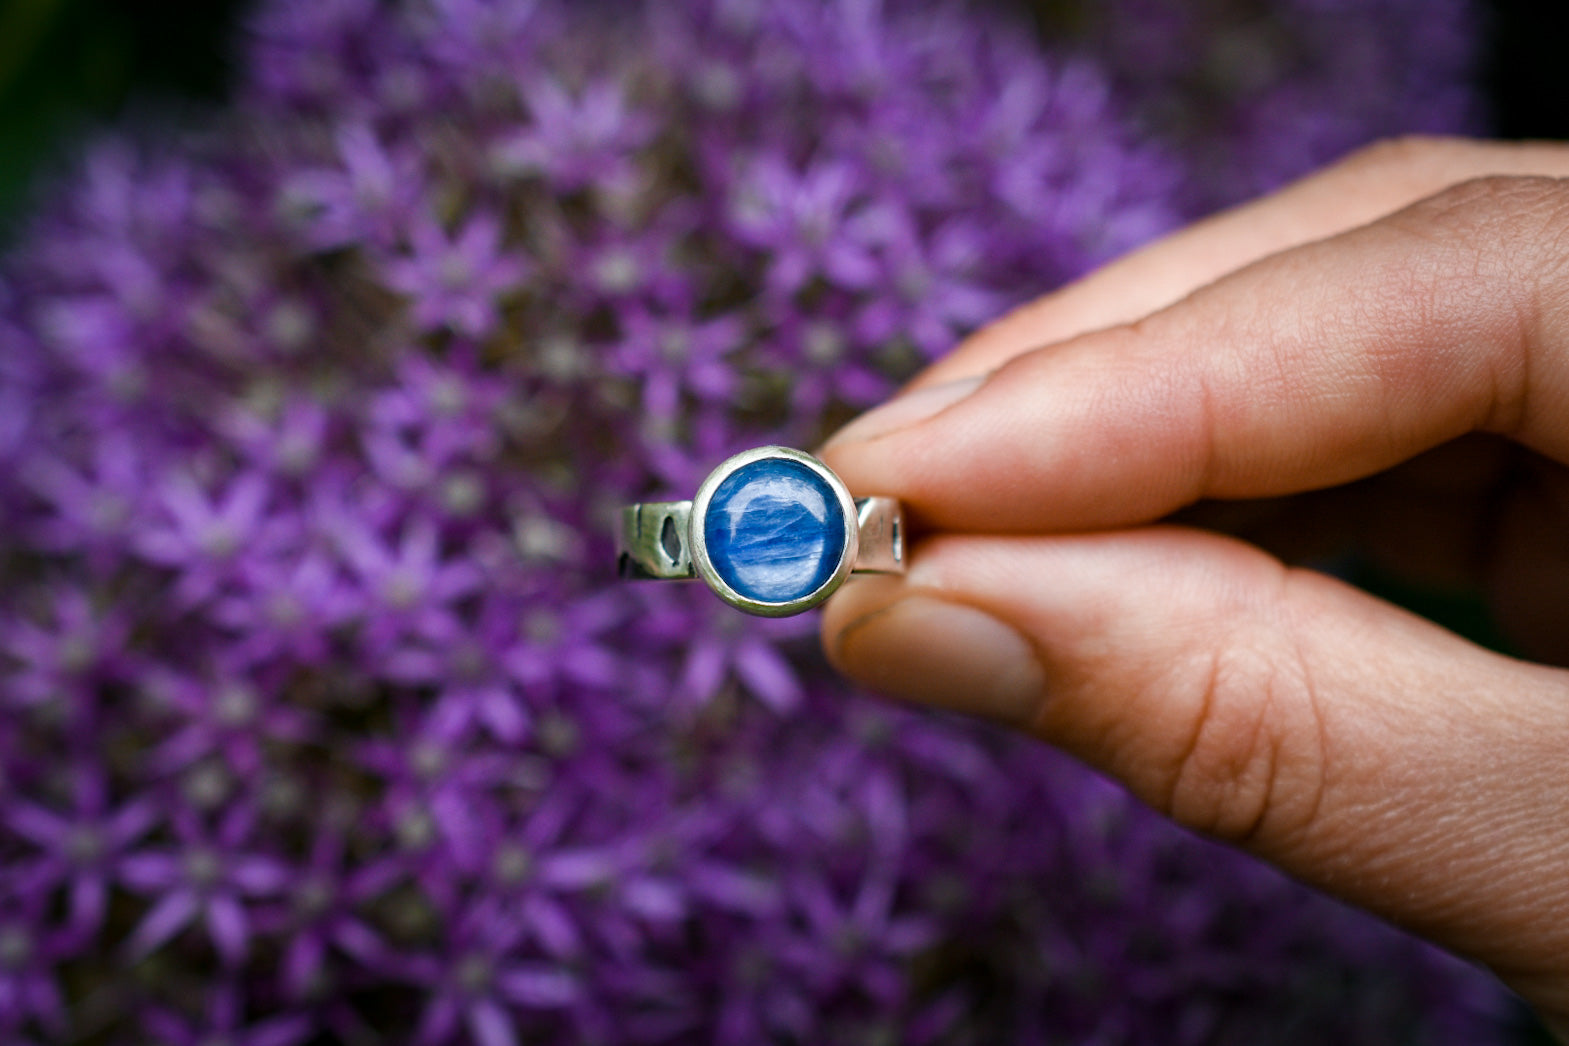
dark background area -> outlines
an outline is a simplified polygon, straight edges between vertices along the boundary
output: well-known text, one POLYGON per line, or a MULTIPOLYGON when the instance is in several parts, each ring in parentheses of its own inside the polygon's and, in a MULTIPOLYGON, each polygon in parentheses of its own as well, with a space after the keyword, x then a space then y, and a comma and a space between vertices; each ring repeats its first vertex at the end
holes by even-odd
POLYGON ((12 225, 32 179, 61 157, 68 142, 85 128, 143 110, 165 110, 221 100, 232 70, 230 41, 239 12, 249 5, 233 0, 0 0, 0 231, 12 225))
POLYGON ((1494 129, 1501 137, 1569 139, 1569 63, 1564 60, 1564 44, 1569 38, 1569 5, 1559 0, 1494 0, 1488 6, 1494 14, 1483 79, 1493 105, 1494 129))

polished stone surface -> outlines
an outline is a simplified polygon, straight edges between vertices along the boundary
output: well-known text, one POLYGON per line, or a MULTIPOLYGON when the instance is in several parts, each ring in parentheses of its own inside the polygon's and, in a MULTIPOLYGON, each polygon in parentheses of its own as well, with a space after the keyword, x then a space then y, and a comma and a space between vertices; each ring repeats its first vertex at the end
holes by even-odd
POLYGON ((747 463, 720 483, 709 503, 703 523, 708 556, 716 572, 736 593, 759 602, 784 603, 802 598, 817 590, 834 574, 845 547, 845 517, 831 487, 808 467, 793 461, 772 459, 747 463))

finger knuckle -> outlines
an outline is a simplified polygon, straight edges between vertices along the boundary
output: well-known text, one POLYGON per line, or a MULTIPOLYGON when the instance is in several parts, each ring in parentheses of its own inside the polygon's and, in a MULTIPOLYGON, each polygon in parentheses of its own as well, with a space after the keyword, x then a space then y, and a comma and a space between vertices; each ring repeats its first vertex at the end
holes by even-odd
POLYGON ((1532 426, 1532 360, 1543 344, 1557 342, 1555 331, 1569 311, 1563 288, 1569 285, 1569 181, 1541 176, 1508 175, 1477 178, 1451 186, 1390 218, 1390 226, 1431 247, 1425 269, 1430 296, 1449 314, 1462 318, 1468 329, 1455 332, 1489 349, 1472 358, 1484 368, 1494 391, 1473 423, 1480 428, 1512 436, 1532 426))
POLYGON ((1569 266, 1569 180, 1538 175, 1488 176, 1455 185, 1419 205, 1415 220, 1434 223, 1448 234, 1451 247, 1474 260, 1473 271, 1487 279, 1490 293, 1512 292, 1522 306, 1541 300, 1540 292, 1547 287, 1558 289, 1569 266))
POLYGON ((1191 728, 1166 769, 1164 792, 1158 804, 1164 813, 1186 827, 1241 846, 1294 831, 1313 818, 1323 792, 1322 736, 1310 679, 1296 657, 1247 642, 1231 642, 1194 669, 1189 683, 1191 728))
POLYGON ((1437 225, 1440 230, 1456 234, 1491 233, 1501 229, 1511 231, 1524 227, 1538 229, 1543 221, 1561 222, 1569 212, 1569 183, 1552 176, 1515 175, 1488 175, 1460 181, 1429 196, 1409 209, 1408 221, 1426 226, 1437 225))

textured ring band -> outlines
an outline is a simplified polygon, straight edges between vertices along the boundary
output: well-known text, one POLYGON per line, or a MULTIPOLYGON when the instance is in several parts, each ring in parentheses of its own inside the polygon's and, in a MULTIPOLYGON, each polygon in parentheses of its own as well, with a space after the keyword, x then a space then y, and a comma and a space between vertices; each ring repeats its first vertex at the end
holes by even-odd
POLYGON ((621 509, 617 567, 622 577, 652 579, 701 579, 724 601, 751 614, 779 617, 800 613, 824 602, 852 572, 904 573, 903 513, 897 499, 882 497, 853 499, 842 481, 821 461, 801 451, 782 447, 763 447, 734 455, 707 476, 691 501, 638 503, 621 509))

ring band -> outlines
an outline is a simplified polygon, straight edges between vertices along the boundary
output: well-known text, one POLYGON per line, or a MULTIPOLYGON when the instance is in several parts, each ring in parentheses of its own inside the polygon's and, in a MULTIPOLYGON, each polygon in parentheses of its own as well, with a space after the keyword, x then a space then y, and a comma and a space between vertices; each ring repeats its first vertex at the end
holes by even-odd
POLYGON ((637 503, 622 509, 618 539, 618 572, 624 579, 701 579, 725 602, 751 614, 778 618, 800 613, 824 602, 852 572, 902 574, 905 568, 902 509, 898 499, 883 497, 853 499, 842 481, 816 457, 790 448, 770 446, 746 451, 725 460, 705 479, 691 501, 637 503))

